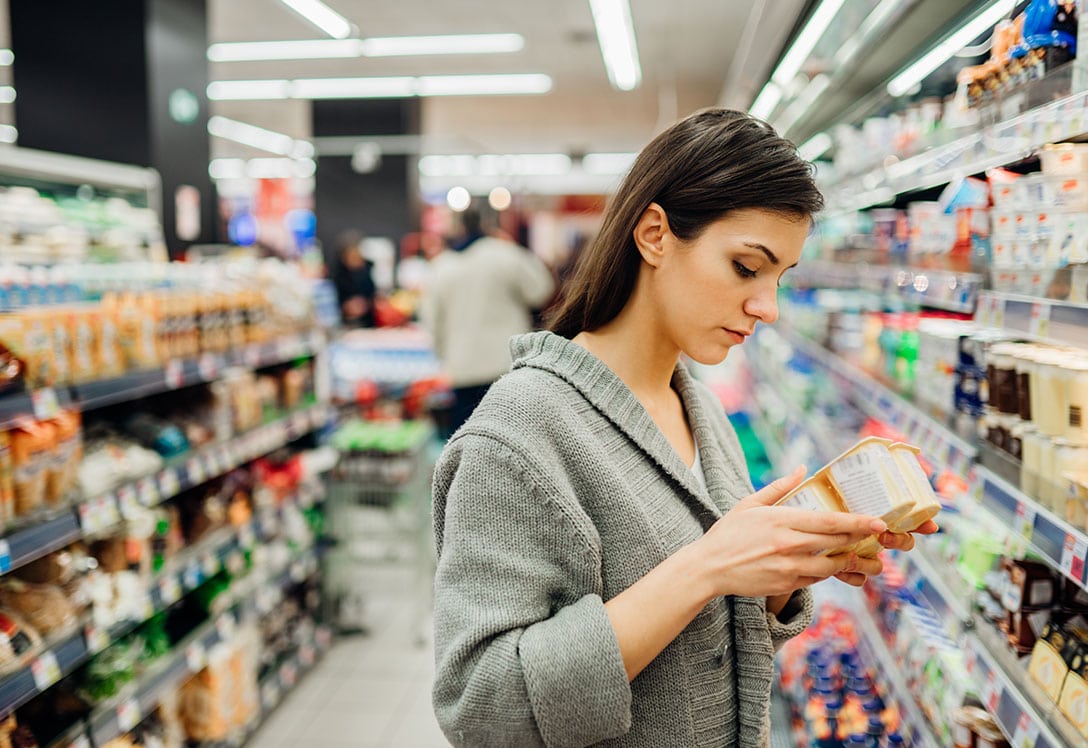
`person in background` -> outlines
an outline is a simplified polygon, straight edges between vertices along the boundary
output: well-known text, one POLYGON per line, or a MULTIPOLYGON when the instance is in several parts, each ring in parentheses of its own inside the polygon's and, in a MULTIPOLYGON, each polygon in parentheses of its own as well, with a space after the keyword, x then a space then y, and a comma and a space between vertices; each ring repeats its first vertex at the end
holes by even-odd
POLYGON ((372 274, 372 263, 364 257, 361 250, 362 235, 359 231, 349 230, 338 235, 335 244, 337 264, 333 278, 339 299, 342 319, 345 325, 351 327, 375 327, 375 309, 376 287, 372 274))
POLYGON ((810 625, 813 613, 812 583, 832 577, 857 586, 882 570, 881 562, 854 554, 820 555, 875 534, 885 547, 910 550, 914 536, 891 533, 879 517, 772 506, 803 479, 799 469, 754 493, 738 439, 713 392, 692 377, 681 355, 705 365, 718 364, 759 325, 777 321, 777 284, 797 262, 822 201, 810 164, 768 125, 743 112, 712 108, 692 115, 659 134, 640 154, 607 208, 599 234, 585 250, 549 330, 516 337, 512 371, 495 383, 467 423, 448 442, 435 470, 433 500, 437 565, 434 604, 435 677, 432 697, 439 725, 455 746, 603 746, 631 748, 755 748, 769 745, 769 713, 775 649, 810 625))
POLYGON ((511 361, 509 346, 511 337, 532 330, 531 311, 544 305, 555 290, 552 273, 532 252, 507 240, 484 234, 479 211, 469 208, 461 214, 461 236, 433 261, 428 284, 421 300, 419 320, 432 336, 436 353, 451 381, 454 397, 449 431, 456 431, 470 415, 494 381, 509 370, 511 361))

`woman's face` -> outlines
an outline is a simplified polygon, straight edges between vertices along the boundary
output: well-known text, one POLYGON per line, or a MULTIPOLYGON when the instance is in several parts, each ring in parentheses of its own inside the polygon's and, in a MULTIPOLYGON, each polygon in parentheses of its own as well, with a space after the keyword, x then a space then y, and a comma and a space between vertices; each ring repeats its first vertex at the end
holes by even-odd
POLYGON ((810 218, 798 218, 765 209, 742 209, 731 213, 708 226, 701 235, 690 241, 682 241, 666 228, 662 234, 660 263, 651 276, 651 289, 664 333, 683 352, 700 363, 713 364, 721 362, 733 346, 742 344, 758 322, 770 324, 778 319, 777 290, 783 273, 797 264, 811 225, 810 218))

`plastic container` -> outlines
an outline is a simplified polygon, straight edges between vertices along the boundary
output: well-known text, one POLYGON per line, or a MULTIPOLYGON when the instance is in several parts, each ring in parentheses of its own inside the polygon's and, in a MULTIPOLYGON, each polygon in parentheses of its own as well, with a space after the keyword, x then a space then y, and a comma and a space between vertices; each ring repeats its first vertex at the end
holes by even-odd
POLYGON ((1064 434, 1065 438, 1075 443, 1088 444, 1088 358, 1082 357, 1071 357, 1065 361, 1063 370, 1066 408, 1066 426, 1064 434))
POLYGON ((1056 176, 1081 175, 1088 174, 1088 144, 1080 143, 1058 143, 1045 145, 1040 154, 1041 169, 1043 174, 1049 176, 1056 176))

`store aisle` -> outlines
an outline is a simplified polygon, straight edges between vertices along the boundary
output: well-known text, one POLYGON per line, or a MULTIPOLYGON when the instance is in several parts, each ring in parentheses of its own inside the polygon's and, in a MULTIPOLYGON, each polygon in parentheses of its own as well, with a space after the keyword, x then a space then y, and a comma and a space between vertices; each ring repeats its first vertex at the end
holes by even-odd
POLYGON ((342 636, 315 669, 281 705, 247 744, 253 748, 319 747, 390 748, 440 748, 449 745, 441 733, 432 712, 430 694, 433 671, 432 649, 429 637, 430 620, 419 621, 417 601, 413 597, 413 570, 407 566, 367 570, 367 588, 375 591, 368 605, 369 636, 342 636), (427 634, 427 641, 420 645, 420 632, 427 634))

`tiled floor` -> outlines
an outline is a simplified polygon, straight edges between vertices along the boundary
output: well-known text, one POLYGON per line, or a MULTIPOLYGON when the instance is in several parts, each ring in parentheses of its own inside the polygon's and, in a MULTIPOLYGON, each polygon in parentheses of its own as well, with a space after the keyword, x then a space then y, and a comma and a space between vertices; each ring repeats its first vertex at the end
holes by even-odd
POLYGON ((371 628, 369 635, 341 637, 318 665, 281 704, 247 744, 253 748, 319 747, 390 748, 441 748, 449 745, 438 727, 431 708, 430 692, 433 670, 429 620, 422 620, 410 569, 384 570, 372 597, 368 597, 367 618, 371 628))

